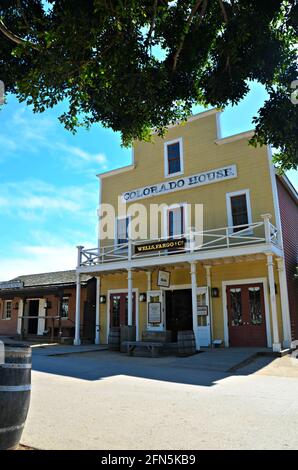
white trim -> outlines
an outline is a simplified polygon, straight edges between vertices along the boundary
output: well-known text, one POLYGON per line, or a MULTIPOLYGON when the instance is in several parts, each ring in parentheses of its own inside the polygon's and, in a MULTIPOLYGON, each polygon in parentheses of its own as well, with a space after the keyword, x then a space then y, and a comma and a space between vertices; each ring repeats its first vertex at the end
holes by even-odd
POLYGON ((254 130, 250 130, 248 131, 247 131, 236 134, 222 138, 216 139, 215 142, 218 145, 220 145, 234 142, 240 140, 245 139, 247 140, 251 138, 254 134, 254 130))
POLYGON ((216 115, 216 140, 218 140, 222 139, 222 135, 221 122, 221 115, 222 111, 219 111, 216 115))
POLYGON ((187 207, 188 209, 188 203, 184 202, 179 202, 181 203, 174 203, 166 207, 163 207, 163 229, 164 237, 167 238, 169 237, 168 230, 168 212, 174 209, 183 208, 183 230, 181 234, 175 235, 172 237, 174 238, 184 234, 187 233, 189 227, 188 226, 189 221, 188 212, 187 207))
POLYGON ((118 245, 118 221, 121 220, 125 219, 129 219, 128 226, 128 237, 127 244, 128 242, 128 241, 131 237, 131 225, 130 223, 132 219, 132 216, 130 215, 120 215, 122 216, 117 216, 115 217, 114 232, 114 246, 117 247, 118 245))
POLYGON ((184 173, 184 162, 183 145, 183 141, 182 137, 180 137, 173 140, 164 142, 164 177, 167 178, 171 178, 179 175, 183 175, 184 173), (168 154, 167 149, 169 145, 176 144, 174 143, 179 143, 180 164, 180 171, 178 172, 173 173, 169 173, 168 164, 168 154))
MULTIPOLYGON (((108 344, 108 339, 110 328, 110 294, 115 294, 119 293, 119 294, 123 293, 127 294, 128 293, 128 289, 109 289, 111 290, 107 290, 107 309, 106 313, 107 329, 106 333, 107 335, 107 342, 108 344)), ((136 340, 139 340, 139 288, 133 288, 132 291, 135 295, 135 313, 136 333, 136 340)))
POLYGON ((7 299, 9 300, 4 300, 3 307, 3 311, 2 318, 0 319, 4 320, 8 320, 6 321, 12 320, 13 302, 14 301, 7 299), (7 304, 10 303, 11 305, 10 313, 10 317, 7 317, 7 304))
POLYGON ((215 114, 223 112, 222 111, 222 110, 218 108, 212 108, 212 109, 201 112, 190 116, 186 120, 180 120, 173 124, 171 124, 167 126, 167 129, 170 129, 178 126, 185 123, 185 122, 189 123, 197 120, 203 118, 211 116, 215 114))
POLYGON ((17 326, 17 334, 21 335, 22 331, 22 322, 23 310, 24 303, 23 299, 19 299, 18 313, 17 326))
POLYGON ((283 249, 283 242, 282 229, 280 211, 279 203, 277 186, 276 179, 275 168, 272 162, 272 151, 271 147, 267 144, 267 151, 269 170, 271 185, 273 201, 275 224, 279 231, 279 236, 282 249, 283 249))
POLYGON ((132 164, 112 170, 97 174, 96 176, 101 179, 107 178, 108 177, 113 176, 129 171, 133 170, 135 168, 135 164, 132 164))
POLYGON ((43 335, 45 330, 45 318, 46 312, 44 307, 45 305, 45 298, 41 298, 37 300, 39 300, 38 317, 37 335, 43 335))
POLYGON ((226 287, 230 285, 241 285, 259 283, 263 284, 264 301, 265 309, 266 329, 267 343, 267 347, 271 349, 272 345, 271 326, 269 305, 268 294, 268 285, 267 278, 252 278, 248 279, 232 280, 226 281, 222 281, 222 293, 223 311, 224 333, 224 338, 225 346, 229 348, 229 334, 228 319, 227 302, 226 287))
MULTIPOLYGON (((232 214, 231 199, 231 198, 235 196, 239 196, 245 194, 246 198, 247 214, 248 220, 248 224, 252 224, 252 214, 250 198, 250 190, 248 189, 243 189, 245 190, 241 190, 233 192, 226 193, 226 198, 227 216, 228 226, 232 228, 228 230, 230 233, 234 233, 232 227, 234 226, 232 214)), ((252 231, 248 229, 249 230, 245 231, 245 235, 254 233, 252 231)))
POLYGON ((170 256, 162 256, 158 257, 134 259, 131 261, 125 260, 99 264, 90 266, 79 266, 75 271, 82 274, 95 273, 114 271, 125 270, 129 267, 133 268, 144 268, 154 266, 170 265, 195 261, 202 261, 223 258, 256 254, 265 254, 269 252, 280 257, 284 255, 279 248, 272 244, 262 243, 259 244, 246 246, 240 246, 233 248, 224 248, 206 251, 181 254, 174 254, 170 256))

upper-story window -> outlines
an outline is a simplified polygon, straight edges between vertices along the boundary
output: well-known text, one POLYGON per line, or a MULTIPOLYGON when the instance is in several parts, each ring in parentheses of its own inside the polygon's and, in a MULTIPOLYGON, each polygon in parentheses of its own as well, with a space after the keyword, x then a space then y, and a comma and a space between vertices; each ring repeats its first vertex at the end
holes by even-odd
POLYGON ((2 318, 7 320, 11 319, 12 311, 12 302, 11 300, 7 300, 6 302, 5 300, 3 314, 2 318))
POLYGON ((165 171, 165 177, 169 177, 175 175, 182 174, 184 170, 183 167, 183 152, 182 137, 174 141, 166 142, 164 145, 164 149, 165 171))
POLYGON ((227 203, 228 223, 229 227, 233 227, 230 231, 236 232, 245 229, 245 227, 252 223, 251 209, 249 193, 249 190, 244 190, 231 193, 227 193, 227 203), (236 227, 241 226, 243 227, 236 227))
POLYGON ((115 240, 117 245, 119 245, 124 244, 128 242, 129 219, 129 217, 121 217, 116 219, 116 235, 115 240))
POLYGON ((166 217, 166 233, 165 235, 169 237, 173 237, 178 236, 184 234, 185 230, 185 208, 183 204, 180 205, 172 208, 168 208, 167 210, 166 217))

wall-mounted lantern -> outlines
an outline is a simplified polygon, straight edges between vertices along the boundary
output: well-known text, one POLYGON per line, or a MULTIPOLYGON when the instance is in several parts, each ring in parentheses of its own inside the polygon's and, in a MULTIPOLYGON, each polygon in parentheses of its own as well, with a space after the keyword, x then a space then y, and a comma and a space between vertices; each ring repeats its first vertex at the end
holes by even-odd
POLYGON ((102 304, 106 304, 106 296, 105 295, 101 295, 99 299, 99 303, 102 304))
POLYGON ((139 301, 142 302, 146 302, 147 298, 147 294, 145 293, 140 293, 139 296, 139 301))
POLYGON ((219 288, 215 287, 212 287, 211 290, 211 297, 215 298, 219 297, 219 288))

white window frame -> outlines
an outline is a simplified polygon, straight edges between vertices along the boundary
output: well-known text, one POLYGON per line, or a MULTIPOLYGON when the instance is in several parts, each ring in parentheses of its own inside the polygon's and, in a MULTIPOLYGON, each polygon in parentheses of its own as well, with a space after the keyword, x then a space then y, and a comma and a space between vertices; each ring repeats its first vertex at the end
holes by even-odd
POLYGON ((65 316, 61 316, 61 320, 68 320, 69 318, 69 303, 70 297, 68 296, 63 296, 62 299, 61 303, 61 307, 59 308, 61 308, 60 313, 62 312, 62 307, 63 301, 67 299, 68 301, 68 313, 67 317, 65 316))
POLYGON ((175 235, 174 238, 185 234, 187 230, 188 226, 188 209, 187 211, 188 204, 185 202, 181 203, 175 203, 163 208, 163 226, 164 238, 169 238, 168 229, 168 212, 171 210, 178 208, 183 208, 183 213, 184 229, 182 234, 180 235, 175 235))
MULTIPOLYGON (((132 218, 130 215, 126 215, 124 216, 116 216, 115 218, 114 237, 114 245, 115 247, 119 247, 118 242, 118 221, 121 220, 125 219, 129 219, 128 228, 128 240, 131 236, 131 225, 130 223, 132 218)), ((126 248, 121 248, 124 249, 126 248)))
MULTIPOLYGON (((228 222, 229 230, 229 234, 238 233, 233 231, 233 219, 232 215, 231 198, 235 196, 245 195, 246 197, 247 214, 248 220, 248 225, 252 223, 252 213, 250 199, 250 190, 248 189, 243 189, 245 190, 241 190, 233 192, 226 193, 227 218, 228 222)), ((253 234, 253 229, 249 228, 245 231, 245 235, 248 234, 253 234)))
POLYGON ((4 307, 2 319, 5 320, 11 320, 12 318, 12 312, 13 308, 12 304, 12 300, 5 300, 4 302, 4 306, 2 307, 4 307), (10 317, 7 317, 7 306, 9 302, 11 304, 11 308, 10 313, 11 313, 10 317))
POLYGON ((184 168, 183 147, 183 141, 182 137, 175 139, 164 143, 164 172, 165 178, 172 178, 172 177, 184 174, 184 168), (168 152, 167 150, 168 146, 176 143, 178 142, 179 143, 180 157, 180 171, 175 173, 169 173, 168 162, 168 152))

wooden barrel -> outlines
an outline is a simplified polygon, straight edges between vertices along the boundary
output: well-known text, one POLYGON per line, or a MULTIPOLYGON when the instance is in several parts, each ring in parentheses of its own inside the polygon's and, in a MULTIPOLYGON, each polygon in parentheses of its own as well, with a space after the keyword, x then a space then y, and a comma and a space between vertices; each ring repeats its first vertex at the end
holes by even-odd
POLYGON ((177 339, 178 343, 178 355, 181 356, 188 356, 192 355, 196 353, 196 349, 195 336, 193 330, 187 330, 185 331, 178 331, 178 335, 177 339))
POLYGON ((16 448, 19 443, 28 412, 30 400, 31 382, 31 347, 21 344, 5 344, 5 363, 0 365, 0 450, 12 449, 16 448))
POLYGON ((120 351, 124 353, 128 352, 127 351, 127 345, 126 347, 123 343, 127 341, 136 341, 136 327, 134 326, 121 326, 120 329, 120 351))
POLYGON ((108 349, 112 351, 119 351, 120 349, 120 328, 111 328, 109 333, 108 340, 108 349))

